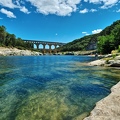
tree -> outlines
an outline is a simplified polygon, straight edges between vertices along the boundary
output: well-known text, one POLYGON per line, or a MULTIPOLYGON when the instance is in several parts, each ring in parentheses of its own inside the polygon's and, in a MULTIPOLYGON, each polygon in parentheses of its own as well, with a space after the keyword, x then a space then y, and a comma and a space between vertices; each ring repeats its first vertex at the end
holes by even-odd
POLYGON ((5 26, 0 26, 0 43, 1 45, 5 43, 4 42, 6 34, 6 30, 5 26))
POLYGON ((16 36, 13 34, 8 33, 6 34, 5 45, 7 46, 11 46, 15 47, 16 45, 16 36))
POLYGON ((102 54, 112 53, 110 52, 115 49, 114 36, 112 35, 108 35, 106 36, 99 36, 98 38, 98 42, 97 46, 98 52, 100 52, 102 54))
POLYGON ((116 32, 115 37, 115 44, 116 48, 118 48, 120 44, 120 25, 117 25, 116 29, 115 30, 115 34, 116 32))

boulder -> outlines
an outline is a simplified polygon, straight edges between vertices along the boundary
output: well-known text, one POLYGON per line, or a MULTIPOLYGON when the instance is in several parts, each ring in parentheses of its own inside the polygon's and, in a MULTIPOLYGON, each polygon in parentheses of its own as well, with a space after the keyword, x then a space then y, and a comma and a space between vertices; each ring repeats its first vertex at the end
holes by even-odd
POLYGON ((98 60, 96 60, 89 63, 88 65, 93 66, 104 66, 104 65, 106 61, 102 59, 98 60))
POLYGON ((112 54, 106 54, 108 55, 104 55, 104 58, 112 57, 112 54))
POLYGON ((115 60, 109 60, 107 64, 109 65, 107 66, 114 67, 120 67, 120 60, 113 59, 115 60))
POLYGON ((120 60, 120 55, 118 56, 115 57, 116 60, 120 60))

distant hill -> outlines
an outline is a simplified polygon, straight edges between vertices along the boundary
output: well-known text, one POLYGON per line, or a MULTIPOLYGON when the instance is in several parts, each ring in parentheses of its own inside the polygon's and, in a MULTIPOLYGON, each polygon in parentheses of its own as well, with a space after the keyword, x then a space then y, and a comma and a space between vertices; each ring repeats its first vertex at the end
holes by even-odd
POLYGON ((59 48, 60 51, 76 51, 91 50, 95 50, 95 49, 99 51, 97 52, 104 53, 109 53, 113 50, 118 48, 118 45, 120 45, 120 20, 117 20, 117 21, 112 24, 113 25, 107 26, 104 30, 103 29, 100 33, 86 36, 83 37, 75 40, 59 48))

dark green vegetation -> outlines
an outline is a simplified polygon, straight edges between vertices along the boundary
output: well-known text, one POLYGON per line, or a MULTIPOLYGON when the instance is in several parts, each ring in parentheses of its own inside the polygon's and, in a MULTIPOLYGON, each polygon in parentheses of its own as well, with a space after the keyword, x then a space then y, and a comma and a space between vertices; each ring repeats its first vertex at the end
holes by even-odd
POLYGON ((98 48, 98 51, 102 53, 109 53, 113 50, 118 49, 120 44, 120 20, 119 20, 115 22, 110 26, 106 27, 100 34, 99 32, 98 42, 98 46, 97 44, 98 48))
POLYGON ((32 49, 32 45, 30 43, 26 43, 20 38, 15 38, 17 37, 13 34, 8 33, 6 30, 5 26, 0 26, 0 46, 7 47, 15 47, 21 49, 32 49))
POLYGON ((60 48, 61 51, 77 51, 88 50, 89 44, 91 44, 91 42, 94 42, 92 41, 97 42, 97 40, 98 34, 93 34, 95 35, 91 35, 80 38, 73 41, 65 45, 60 48))
POLYGON ((112 25, 107 27, 101 32, 100 33, 87 36, 77 39, 65 45, 60 48, 59 47, 60 51, 78 51, 89 50, 96 49, 99 53, 104 54, 111 53, 111 51, 119 48, 120 49, 119 47, 120 43, 120 20, 117 21, 112 24, 112 25))

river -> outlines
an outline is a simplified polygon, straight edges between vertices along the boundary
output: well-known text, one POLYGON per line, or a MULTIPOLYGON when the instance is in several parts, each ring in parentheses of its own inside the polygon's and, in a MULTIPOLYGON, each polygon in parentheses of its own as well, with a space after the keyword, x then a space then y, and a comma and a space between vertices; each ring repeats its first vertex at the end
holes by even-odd
POLYGON ((0 120, 81 120, 88 115, 95 105, 97 101, 98 101, 106 96, 110 93, 110 88, 114 85, 120 80, 120 76, 119 71, 120 70, 103 67, 94 66, 87 66, 85 63, 89 62, 95 59, 94 57, 86 56, 49 56, 18 56, 0 57, 0 120))

